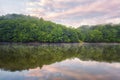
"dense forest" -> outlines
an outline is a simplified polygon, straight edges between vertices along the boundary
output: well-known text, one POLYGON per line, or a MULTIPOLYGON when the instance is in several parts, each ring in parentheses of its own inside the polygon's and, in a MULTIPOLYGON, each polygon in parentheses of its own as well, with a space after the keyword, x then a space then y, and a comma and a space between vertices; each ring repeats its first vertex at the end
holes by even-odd
POLYGON ((108 24, 100 25, 90 26, 86 25, 75 28, 67 27, 63 25, 54 23, 50 21, 46 21, 42 18, 40 18, 29 16, 18 14, 9 14, 1 16, 0 17, 0 42, 61 42, 59 43, 66 42, 120 42, 120 24, 108 24))

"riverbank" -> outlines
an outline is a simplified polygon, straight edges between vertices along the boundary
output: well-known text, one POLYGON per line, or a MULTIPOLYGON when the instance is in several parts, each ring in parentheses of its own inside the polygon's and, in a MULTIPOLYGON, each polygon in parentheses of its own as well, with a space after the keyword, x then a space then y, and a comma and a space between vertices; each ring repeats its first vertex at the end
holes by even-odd
POLYGON ((60 45, 69 44, 73 45, 78 44, 82 45, 85 44, 83 45, 88 44, 92 44, 95 45, 93 44, 98 45, 120 45, 120 43, 114 42, 115 43, 111 42, 112 43, 103 42, 95 43, 91 42, 93 43, 86 42, 76 43, 78 42, 74 43, 76 42, 72 43, 48 43, 34 42, 0 42, 0 45, 6 45, 10 44, 13 45, 11 44, 15 45, 13 44, 20 45, 24 45, 22 44, 27 45, 60 45))

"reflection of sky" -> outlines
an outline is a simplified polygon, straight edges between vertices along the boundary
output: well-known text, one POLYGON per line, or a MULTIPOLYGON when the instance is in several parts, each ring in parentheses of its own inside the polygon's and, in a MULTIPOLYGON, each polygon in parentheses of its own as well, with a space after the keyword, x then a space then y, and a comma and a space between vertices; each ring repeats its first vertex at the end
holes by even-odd
POLYGON ((44 65, 42 69, 38 68, 33 69, 29 69, 28 71, 17 72, 16 70, 16 72, 0 71, 0 80, 119 80, 120 78, 119 73, 120 75, 120 63, 107 63, 103 62, 89 61, 82 61, 76 58, 75 59, 62 61, 63 62, 56 63, 49 65, 44 65))

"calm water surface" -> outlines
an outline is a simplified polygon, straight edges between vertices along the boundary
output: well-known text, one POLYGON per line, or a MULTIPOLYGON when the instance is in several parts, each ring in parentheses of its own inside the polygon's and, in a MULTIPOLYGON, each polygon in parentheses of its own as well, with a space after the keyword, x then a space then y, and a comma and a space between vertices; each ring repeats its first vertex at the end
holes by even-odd
POLYGON ((0 44, 0 80, 120 80, 120 44, 114 43, 116 44, 107 44, 103 43, 99 44, 86 44, 88 43, 83 44, 79 44, 75 43, 71 44, 40 44, 36 43, 34 44, 30 43, 32 44, 0 44))

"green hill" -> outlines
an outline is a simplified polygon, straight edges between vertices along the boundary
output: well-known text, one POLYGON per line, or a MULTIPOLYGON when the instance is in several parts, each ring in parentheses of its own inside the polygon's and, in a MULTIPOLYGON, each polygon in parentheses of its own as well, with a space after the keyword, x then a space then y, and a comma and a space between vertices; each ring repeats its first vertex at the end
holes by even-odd
POLYGON ((8 15, 0 16, 0 42, 78 42, 82 41, 87 42, 120 42, 120 24, 115 24, 99 25, 93 26, 91 27, 87 26, 76 28, 70 28, 63 25, 54 23, 50 21, 45 21, 44 19, 35 17, 28 16, 20 14, 6 14, 8 15))
POLYGON ((0 17, 0 41, 3 42, 3 41, 6 42, 30 42, 34 41, 43 42, 78 42, 78 36, 76 30, 71 28, 68 28, 62 25, 58 24, 56 24, 50 21, 46 21, 41 18, 41 19, 34 17, 22 15, 12 14, 11 15, 7 15, 3 16, 0 17))

